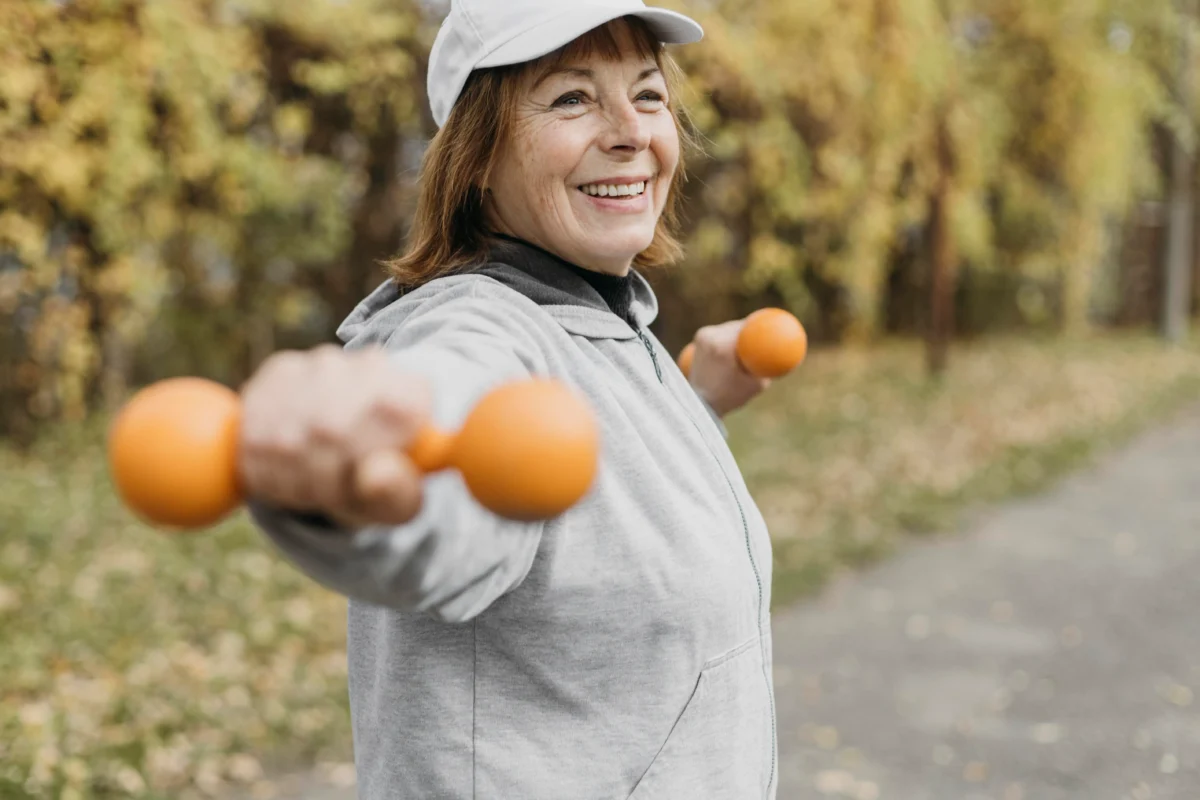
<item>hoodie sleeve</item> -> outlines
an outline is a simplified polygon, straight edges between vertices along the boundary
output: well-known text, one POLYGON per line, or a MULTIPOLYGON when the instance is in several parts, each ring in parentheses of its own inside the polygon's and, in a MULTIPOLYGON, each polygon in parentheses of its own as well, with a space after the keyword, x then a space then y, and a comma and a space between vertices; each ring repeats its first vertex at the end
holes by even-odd
MULTIPOLYGON (((533 563, 543 529, 542 523, 519 523, 499 518, 476 503, 458 473, 451 469, 425 478, 423 506, 417 517, 402 526, 372 526, 357 530, 340 529, 320 518, 249 502, 251 515, 266 534, 303 572, 333 591, 364 602, 427 614, 447 622, 469 621, 524 579, 533 563)), ((386 344, 397 370, 421 375, 431 383, 434 423, 456 431, 480 397, 503 383, 544 373, 545 365, 530 318, 510 303, 480 296, 478 281, 468 281, 429 297, 400 324, 387 318, 399 312, 395 306, 383 311, 347 347, 386 344)))

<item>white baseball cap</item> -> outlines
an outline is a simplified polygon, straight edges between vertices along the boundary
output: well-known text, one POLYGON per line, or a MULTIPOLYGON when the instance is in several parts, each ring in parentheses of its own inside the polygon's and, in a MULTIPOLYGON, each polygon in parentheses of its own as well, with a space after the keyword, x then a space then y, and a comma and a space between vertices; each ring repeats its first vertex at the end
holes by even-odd
POLYGON ((517 64, 533 60, 556 50, 591 30, 623 16, 635 16, 644 20, 662 43, 683 44, 699 41, 703 36, 703 28, 692 19, 673 11, 647 7, 642 0, 452 0, 450 11, 439 30, 430 54, 427 89, 434 120, 439 127, 445 123, 471 72, 476 69, 517 64))

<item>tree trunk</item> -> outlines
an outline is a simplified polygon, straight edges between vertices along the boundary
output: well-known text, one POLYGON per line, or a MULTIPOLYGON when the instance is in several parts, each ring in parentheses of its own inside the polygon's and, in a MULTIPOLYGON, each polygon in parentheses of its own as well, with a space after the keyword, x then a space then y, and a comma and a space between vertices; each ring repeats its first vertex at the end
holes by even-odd
POLYGON ((132 359, 129 344, 118 325, 108 324, 102 329, 101 338, 102 355, 100 388, 103 407, 108 412, 115 411, 126 399, 132 372, 132 359))
POLYGON ((948 361, 948 353, 954 330, 954 303, 957 280, 957 251, 950 225, 950 206, 954 164, 950 135, 944 118, 938 125, 937 139, 939 174, 936 186, 930 201, 930 313, 927 337, 927 365, 930 376, 938 376, 945 371, 948 361))
MULTIPOLYGON (((1171 194, 1169 208, 1169 231, 1166 251, 1163 326, 1163 335, 1170 343, 1181 343, 1187 336, 1191 299, 1190 281, 1193 204, 1192 179, 1192 159, 1176 136, 1172 154, 1171 194)), ((1192 96, 1191 33, 1193 0, 1180 0, 1180 12, 1186 17, 1182 32, 1178 79, 1178 97, 1188 120, 1192 117, 1192 96)))
POLYGON ((1060 324, 1062 332, 1068 336, 1079 336, 1087 333, 1091 325, 1093 292, 1099 263, 1103 257, 1104 247, 1103 221, 1090 211, 1079 211, 1072 222, 1068 233, 1070 246, 1071 259, 1065 266, 1061 275, 1062 298, 1060 324))
POLYGON ((387 275, 379 260, 395 256, 402 243, 405 226, 405 208, 411 204, 410 188, 403 183, 399 155, 404 134, 389 121, 383 121, 379 129, 367 142, 368 153, 366 167, 369 177, 369 188, 361 200, 353 218, 353 239, 344 261, 327 274, 324 295, 330 306, 335 326, 348 315, 364 296, 385 280, 387 275))

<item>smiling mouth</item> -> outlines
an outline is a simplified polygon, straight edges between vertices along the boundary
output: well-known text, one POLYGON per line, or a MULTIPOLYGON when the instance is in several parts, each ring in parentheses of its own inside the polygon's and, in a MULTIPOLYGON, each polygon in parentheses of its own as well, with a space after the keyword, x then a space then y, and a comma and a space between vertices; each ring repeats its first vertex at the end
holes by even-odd
POLYGON ((591 184, 578 187, 580 191, 589 196, 625 200, 636 198, 644 194, 647 184, 646 182, 638 182, 630 184, 591 184))

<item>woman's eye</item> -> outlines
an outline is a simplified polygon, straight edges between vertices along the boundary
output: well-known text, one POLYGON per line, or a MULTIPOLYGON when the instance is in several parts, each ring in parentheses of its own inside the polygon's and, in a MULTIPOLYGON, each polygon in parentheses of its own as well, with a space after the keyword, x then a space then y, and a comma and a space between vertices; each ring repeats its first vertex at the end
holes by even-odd
POLYGON ((660 103, 664 102, 664 97, 660 93, 653 91, 647 91, 638 96, 638 100, 655 103, 660 103))
POLYGON ((584 102, 584 98, 582 94, 578 92, 570 92, 560 97, 554 102, 554 106, 559 106, 574 107, 580 105, 584 102))

